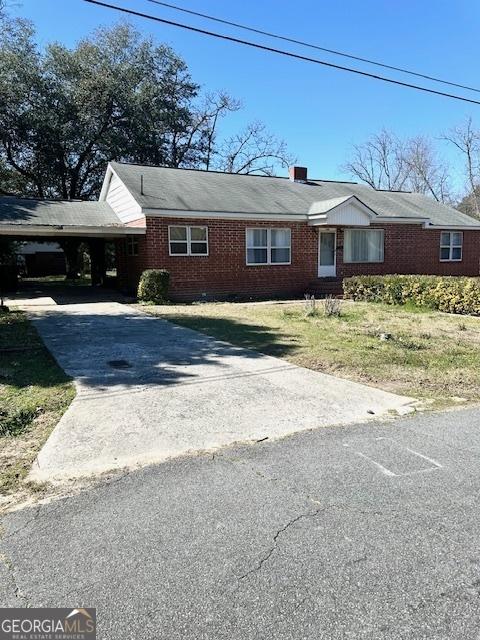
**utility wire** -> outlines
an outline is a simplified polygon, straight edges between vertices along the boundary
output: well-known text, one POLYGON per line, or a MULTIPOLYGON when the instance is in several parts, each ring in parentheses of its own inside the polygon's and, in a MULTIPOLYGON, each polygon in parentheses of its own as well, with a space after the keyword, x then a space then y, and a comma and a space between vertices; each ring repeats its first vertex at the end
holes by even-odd
POLYGON ((151 20, 156 22, 173 26, 197 33, 240 44, 261 50, 312 63, 339 70, 345 71, 384 82, 417 90, 473 104, 480 105, 480 101, 465 97, 405 82, 343 66, 283 50, 222 34, 217 33, 147 14, 97 0, 83 0, 86 2, 95 5, 115 10, 126 14, 151 20))
POLYGON ((387 69, 396 71, 443 84, 475 92, 480 93, 480 89, 473 87, 445 80, 418 72, 376 61, 340 51, 327 48, 300 40, 266 31, 216 17, 206 14, 191 10, 159 0, 148 0, 148 2, 206 19, 212 21, 230 26, 276 39, 332 54, 346 58, 366 63, 387 69))

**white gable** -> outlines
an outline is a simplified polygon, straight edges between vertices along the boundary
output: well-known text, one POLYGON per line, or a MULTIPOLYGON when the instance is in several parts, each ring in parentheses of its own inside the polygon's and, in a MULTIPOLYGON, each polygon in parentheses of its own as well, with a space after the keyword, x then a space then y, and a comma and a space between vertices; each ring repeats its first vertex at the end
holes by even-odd
POLYGON ((124 224, 139 219, 143 217, 142 210, 140 206, 114 171, 109 166, 105 179, 100 199, 106 201, 124 224))
POLYGON ((308 214, 309 224, 317 226, 328 225, 351 226, 369 226, 372 219, 376 215, 370 208, 365 205, 355 196, 327 201, 321 201, 312 205, 308 214))

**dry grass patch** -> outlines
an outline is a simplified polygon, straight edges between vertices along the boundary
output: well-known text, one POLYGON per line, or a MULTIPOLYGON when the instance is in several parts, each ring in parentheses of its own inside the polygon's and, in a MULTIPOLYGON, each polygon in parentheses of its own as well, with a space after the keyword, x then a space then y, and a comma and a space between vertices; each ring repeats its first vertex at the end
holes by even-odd
POLYGON ((322 304, 318 303, 317 314, 308 316, 302 303, 276 304, 200 303, 196 304, 141 307, 145 311, 227 341, 285 359, 295 364, 434 402, 436 407, 457 402, 462 398, 469 401, 477 401, 480 393, 480 319, 461 316, 454 316, 416 308, 394 307, 379 304, 344 302, 339 317, 326 317, 322 312, 322 304))
POLYGON ((13 310, 9 312, 0 312, 0 495, 5 495, 16 491, 28 472, 39 450, 72 400, 75 394, 72 383, 44 346, 36 331, 22 312, 13 310))

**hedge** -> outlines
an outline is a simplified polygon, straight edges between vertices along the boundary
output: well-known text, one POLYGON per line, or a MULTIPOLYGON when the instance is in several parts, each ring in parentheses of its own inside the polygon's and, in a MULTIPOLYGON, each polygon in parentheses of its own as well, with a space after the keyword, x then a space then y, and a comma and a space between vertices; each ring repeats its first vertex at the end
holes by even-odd
POLYGON ((160 304, 165 303, 168 299, 168 293, 170 274, 167 270, 159 269, 149 269, 142 272, 138 287, 137 296, 140 301, 148 303, 160 304))
POLYGON ((401 305, 409 302, 421 307, 427 307, 445 312, 459 314, 480 315, 480 278, 447 276, 397 275, 388 275, 384 276, 357 276, 345 278, 343 282, 344 297, 360 301, 378 302, 401 305))

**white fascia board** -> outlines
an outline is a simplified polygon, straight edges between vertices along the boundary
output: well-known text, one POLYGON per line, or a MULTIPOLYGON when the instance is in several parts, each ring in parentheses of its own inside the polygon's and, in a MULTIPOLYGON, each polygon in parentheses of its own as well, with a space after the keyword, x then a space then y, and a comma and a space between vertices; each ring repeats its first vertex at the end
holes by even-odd
POLYGON ((113 173, 114 173, 110 163, 108 163, 105 175, 103 181, 101 190, 99 198, 99 201, 106 201, 106 194, 107 194, 110 183, 113 173))
POLYGON ((417 224, 424 225, 429 223, 429 219, 427 218, 398 217, 391 217, 386 216, 382 217, 379 217, 372 221, 375 224, 379 223, 384 224, 417 224))
POLYGON ((53 226, 31 225, 0 225, 0 235, 4 235, 22 237, 32 236, 51 237, 78 236, 87 237, 124 237, 127 235, 145 235, 146 231, 146 227, 93 227, 71 226, 53 226))
POLYGON ((155 209, 142 208, 142 214, 148 217, 191 218, 205 219, 209 218, 216 219, 227 219, 248 220, 252 221, 259 220, 267 220, 283 222, 287 221, 300 222, 309 220, 307 214, 301 213, 290 213, 286 214, 266 213, 228 212, 197 211, 187 210, 177 210, 155 209))
MULTIPOLYGON (((399 218, 387 217, 378 217, 370 219, 370 224, 405 224, 426 225, 430 222, 426 219, 414 218, 399 218)), ((315 215, 317 216, 310 215, 308 224, 311 226, 320 226, 324 224, 328 223, 328 218, 326 213, 321 215, 315 215)), ((348 225, 341 225, 341 224, 337 226, 350 226, 348 225)))
POLYGON ((473 225, 440 225, 429 224, 425 225, 425 229, 436 230, 449 230, 470 231, 480 231, 480 224, 472 226, 473 225))

